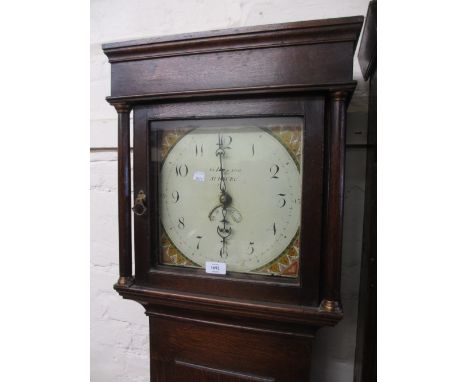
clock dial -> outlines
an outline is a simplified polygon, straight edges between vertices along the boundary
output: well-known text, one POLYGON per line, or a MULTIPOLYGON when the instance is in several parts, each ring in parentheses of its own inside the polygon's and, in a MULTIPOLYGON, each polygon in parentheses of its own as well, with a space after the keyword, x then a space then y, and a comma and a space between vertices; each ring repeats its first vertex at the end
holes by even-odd
MULTIPOLYGON (((235 272, 264 273, 268 266, 286 252, 297 238, 300 224, 301 198, 301 184, 300 163, 280 139, 254 119, 232 120, 205 121, 185 134, 171 147, 162 164, 160 172, 160 218, 162 227, 170 242, 188 261, 189 265, 204 267, 206 261, 225 262, 228 271, 235 272)), ((293 118, 296 123, 301 119, 293 118)), ((270 124, 275 119, 269 119, 270 124)))

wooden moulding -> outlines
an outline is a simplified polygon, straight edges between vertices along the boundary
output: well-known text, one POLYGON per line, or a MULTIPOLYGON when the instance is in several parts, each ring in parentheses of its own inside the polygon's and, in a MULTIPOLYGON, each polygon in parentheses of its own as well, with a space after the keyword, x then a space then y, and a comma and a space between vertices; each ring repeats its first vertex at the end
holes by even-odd
POLYGON ((362 26, 363 16, 307 21, 279 24, 273 24, 260 26, 235 28, 205 32, 199 32, 121 42, 109 43, 102 46, 104 53, 108 56, 111 63, 117 62, 183 55, 219 52, 233 50, 249 50, 277 46, 300 45, 306 45, 330 42, 350 41, 355 45, 362 26))
POLYGON ((116 285, 113 287, 125 298, 130 299, 140 302, 147 310, 148 314, 154 311, 154 307, 178 308, 183 310, 185 315, 190 311, 202 312, 209 315, 218 314, 220 313, 233 319, 242 317, 253 318, 258 322, 264 321, 269 322, 293 324, 305 327, 311 327, 332 326, 342 319, 342 312, 326 312, 317 307, 312 307, 251 301, 230 299, 196 294, 184 293, 147 287, 136 285, 129 287, 116 285))
POLYGON ((111 65, 112 77, 111 95, 107 101, 147 102, 153 100, 250 94, 260 94, 327 91, 340 90, 342 86, 353 85, 352 74, 352 59, 363 20, 362 16, 327 20, 309 21, 207 32, 107 44, 102 45, 111 65))

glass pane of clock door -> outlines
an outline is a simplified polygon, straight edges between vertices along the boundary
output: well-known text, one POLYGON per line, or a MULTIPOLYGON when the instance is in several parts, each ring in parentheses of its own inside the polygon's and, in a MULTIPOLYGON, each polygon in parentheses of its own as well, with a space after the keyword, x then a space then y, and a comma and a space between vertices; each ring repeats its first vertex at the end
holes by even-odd
POLYGON ((205 268, 206 262, 224 263, 228 273, 235 272, 297 278, 300 264, 300 236, 302 173, 303 119, 299 117, 269 117, 265 118, 235 118, 192 120, 159 121, 152 124, 151 133, 152 148, 151 152, 153 189, 157 195, 159 216, 155 217, 159 238, 159 246, 153 250, 158 264, 194 268, 205 268))

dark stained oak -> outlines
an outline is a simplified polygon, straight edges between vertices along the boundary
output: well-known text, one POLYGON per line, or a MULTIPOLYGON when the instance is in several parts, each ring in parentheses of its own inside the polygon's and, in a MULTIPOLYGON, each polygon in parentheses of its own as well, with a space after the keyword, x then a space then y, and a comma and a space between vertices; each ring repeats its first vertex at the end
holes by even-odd
POLYGON ((177 360, 176 359, 174 366, 175 380, 187 381, 192 379, 196 380, 211 381, 215 382, 219 381, 232 382, 272 382, 276 380, 274 378, 262 377, 235 372, 227 370, 213 368, 177 360))
POLYGON ((132 94, 145 95, 162 91, 170 93, 179 93, 198 90, 241 88, 251 88, 273 86, 280 86, 286 84, 295 86, 316 83, 346 82, 352 78, 352 65, 343 65, 339 60, 330 60, 326 66, 316 66, 315 61, 327 62, 330 56, 345 56, 347 60, 351 61, 353 56, 353 42, 341 42, 340 43, 274 47, 255 50, 229 51, 224 54, 214 53, 159 58, 140 61, 126 61, 113 64, 112 73, 115 79, 112 84, 112 97, 122 97, 132 94), (277 63, 274 70, 264 70, 273 62, 277 63), (290 70, 292 66, 296 70, 290 70))
POLYGON ((326 248, 325 253, 324 266, 323 299, 321 305, 324 310, 331 311, 341 311, 340 297, 341 277, 342 222, 343 218, 344 186, 345 149, 346 115, 346 104, 347 96, 346 92, 336 92, 331 94, 330 101, 330 110, 328 142, 328 162, 327 172, 328 176, 327 189, 326 227, 325 242, 326 248))
POLYGON ((280 46, 289 43, 322 43, 327 41, 348 40, 357 43, 357 35, 361 29, 363 20, 362 16, 328 19, 312 20, 278 24, 272 24, 207 31, 157 37, 128 41, 108 43, 103 45, 103 49, 110 57, 109 62, 127 60, 136 57, 141 59, 156 55, 185 55, 199 53, 214 50, 221 52, 227 50, 260 48, 275 43, 280 46))
POLYGON ((128 104, 122 103, 116 103, 114 105, 118 114, 118 194, 119 216, 119 267, 120 277, 118 283, 122 285, 128 284, 132 278, 132 257, 131 234, 131 181, 130 158, 130 120, 129 115, 131 108, 128 104))
POLYGON ((155 373, 152 378, 152 382, 165 380, 172 381, 221 381, 225 382, 236 381, 286 382, 307 380, 311 363, 309 357, 310 347, 307 339, 269 333, 253 332, 243 328, 228 328, 190 321, 178 321, 176 317, 168 315, 164 317, 159 316, 153 317, 150 313, 150 330, 151 366, 155 373))
POLYGON ((352 63, 354 51, 362 24, 363 17, 346 18, 301 22, 234 29, 225 31, 205 32, 185 35, 107 44, 102 46, 111 63, 111 96, 108 101, 132 101, 136 102, 161 99, 201 96, 215 96, 253 93, 290 92, 337 88, 341 85, 352 85, 352 63))
POLYGON ((120 280, 114 287, 119 294, 143 305, 150 321, 151 381, 284 382, 309 381, 311 344, 317 330, 323 326, 334 326, 343 316, 340 300, 341 243, 343 196, 345 113, 356 84, 353 80, 353 57, 363 20, 357 17, 310 21, 196 33, 106 44, 103 49, 111 64, 111 96, 106 98, 119 112, 119 238, 120 280), (174 267, 160 264, 155 256, 159 247, 158 181, 159 169, 150 159, 150 131, 158 131, 160 121, 244 117, 271 117, 300 116, 304 121, 303 143, 301 232, 299 277, 295 279, 249 274, 208 275, 201 269, 174 267), (134 141, 133 174, 134 194, 146 194, 146 213, 134 216, 134 233, 131 229, 129 138, 129 109, 134 113, 134 141), (135 271, 132 275, 132 236, 134 241, 135 271))

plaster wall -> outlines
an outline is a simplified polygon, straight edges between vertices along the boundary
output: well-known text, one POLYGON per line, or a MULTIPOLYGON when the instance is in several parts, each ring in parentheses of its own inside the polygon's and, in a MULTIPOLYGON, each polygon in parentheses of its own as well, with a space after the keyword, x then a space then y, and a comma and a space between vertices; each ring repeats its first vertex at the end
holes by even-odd
MULTIPOLYGON (((117 173, 117 116, 115 110, 105 102, 105 98, 110 92, 110 67, 100 45, 107 42, 214 29, 345 16, 365 15, 368 2, 364 0, 254 0, 236 1, 206 0, 160 1, 142 0, 91 0, 91 38, 90 47, 91 69, 91 130, 90 155, 91 177, 90 183, 91 207, 91 382, 149 382, 149 357, 148 322, 143 309, 138 303, 124 300, 114 292, 112 287, 118 277, 117 173)), ((316 353, 313 364, 314 376, 322 382, 345 382, 352 381, 353 372, 358 293, 365 170, 365 149, 360 144, 365 143, 367 106, 367 87, 355 60, 354 77, 359 83, 349 110, 349 119, 346 178, 344 242, 343 247, 343 301, 346 318, 334 328, 320 330, 315 343, 316 353)))

